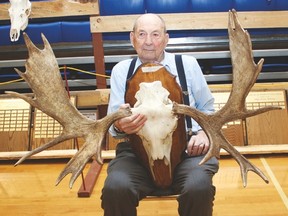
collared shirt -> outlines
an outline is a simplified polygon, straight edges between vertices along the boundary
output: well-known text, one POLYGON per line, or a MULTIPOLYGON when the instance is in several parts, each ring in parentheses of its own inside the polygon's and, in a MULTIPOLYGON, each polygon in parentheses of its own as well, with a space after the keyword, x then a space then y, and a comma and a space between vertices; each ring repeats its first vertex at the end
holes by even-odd
MULTIPOLYGON (((206 81, 204 77, 201 69, 197 61, 193 56, 183 55, 182 58, 187 84, 188 89, 190 106, 194 107, 199 110, 205 113, 209 113, 214 112, 214 99, 209 89, 206 81)), ((124 99, 126 87, 126 80, 128 72, 132 59, 128 59, 122 61, 118 63, 113 67, 110 82, 110 98, 108 108, 108 114, 118 110, 120 105, 125 103, 124 99)), ((176 76, 176 81, 180 86, 180 81, 178 76, 175 59, 175 55, 171 53, 165 52, 163 61, 159 63, 164 65, 168 71, 172 74, 176 76)), ((197 131, 201 128, 196 121, 192 120, 192 131, 197 131)), ((117 137, 117 134, 112 126, 109 130, 110 134, 117 137)), ((134 72, 141 64, 140 58, 138 58, 135 65, 134 72)))

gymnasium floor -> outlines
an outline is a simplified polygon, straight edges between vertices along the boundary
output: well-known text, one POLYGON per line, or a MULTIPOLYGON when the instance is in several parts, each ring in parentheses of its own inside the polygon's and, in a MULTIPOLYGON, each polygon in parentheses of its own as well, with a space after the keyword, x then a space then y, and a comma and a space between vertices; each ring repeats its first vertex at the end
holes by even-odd
MULTIPOLYGON (((81 178, 78 178, 71 190, 68 185, 70 176, 67 176, 56 188, 54 185, 56 179, 68 160, 50 159, 48 160, 30 160, 16 167, 12 166, 15 161, 0 161, 0 209, 1 215, 14 216, 23 215, 52 216, 56 215, 83 216, 99 216, 104 214, 101 208, 100 198, 101 190, 106 174, 107 162, 103 167, 92 194, 90 198, 78 198, 77 193, 81 183, 81 178)), ((237 163, 228 156, 220 158, 220 169, 214 178, 214 183, 217 188, 216 198, 214 204, 214 216, 288 216, 288 154, 277 154, 272 155, 249 156, 249 160, 256 165, 268 176, 270 183, 266 184, 262 179, 255 174, 250 172, 248 174, 248 184, 246 188, 243 188, 239 167, 237 163)), ((140 202, 138 209, 138 216, 177 216, 177 201, 173 200, 147 200, 140 202)), ((89 165, 84 169, 84 174, 88 172, 89 165)))

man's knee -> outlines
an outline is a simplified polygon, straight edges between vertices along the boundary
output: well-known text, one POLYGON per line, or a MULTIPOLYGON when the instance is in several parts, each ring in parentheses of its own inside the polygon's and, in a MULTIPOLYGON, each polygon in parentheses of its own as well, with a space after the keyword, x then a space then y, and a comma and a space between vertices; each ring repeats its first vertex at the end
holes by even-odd
POLYGON ((105 196, 112 197, 118 199, 126 195, 130 195, 133 193, 131 185, 132 185, 130 181, 120 172, 114 172, 109 175, 106 180, 104 186, 102 190, 102 195, 105 196))
POLYGON ((201 183, 203 184, 194 185, 193 187, 189 187, 183 194, 186 198, 186 199, 191 200, 195 199, 195 200, 203 202, 208 202, 206 203, 213 201, 215 196, 216 190, 215 186, 214 186, 210 183, 201 183))

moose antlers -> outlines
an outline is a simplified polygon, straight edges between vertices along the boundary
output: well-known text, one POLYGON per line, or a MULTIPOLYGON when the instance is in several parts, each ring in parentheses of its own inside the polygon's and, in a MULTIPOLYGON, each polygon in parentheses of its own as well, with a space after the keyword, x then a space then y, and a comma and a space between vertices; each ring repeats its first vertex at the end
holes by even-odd
MULTIPOLYGON (((105 117, 105 118, 95 121, 90 120, 81 114, 70 101, 63 85, 57 62, 50 45, 43 34, 42 37, 44 44, 44 49, 40 50, 32 43, 28 36, 24 33, 25 42, 29 52, 29 57, 25 65, 26 69, 25 73, 15 69, 19 75, 25 79, 32 89, 35 96, 32 98, 13 92, 6 92, 9 94, 23 99, 32 105, 58 121, 63 127, 63 132, 58 137, 44 145, 33 150, 20 159, 15 165, 19 164, 29 157, 61 142, 72 138, 81 137, 85 138, 85 143, 82 147, 72 158, 61 173, 57 180, 56 185, 69 173, 73 173, 70 180, 70 187, 71 187, 91 157, 96 157, 97 162, 102 163, 101 154, 101 144, 110 125, 116 120, 123 117, 131 115, 131 109, 122 109, 105 117)), ((221 131, 222 126, 226 123, 238 119, 242 119, 272 110, 281 109, 276 107, 267 107, 256 110, 247 110, 245 106, 245 100, 248 94, 255 82, 263 64, 263 58, 256 65, 253 60, 251 41, 248 32, 244 31, 239 22, 237 16, 236 11, 229 11, 229 24, 228 28, 229 34, 231 55, 233 67, 233 82, 231 94, 226 105, 220 110, 213 114, 205 114, 191 107, 174 103, 173 108, 174 113, 189 115, 199 123, 205 131, 209 138, 211 145, 208 152, 200 164, 202 164, 214 156, 219 157, 220 148, 223 148, 233 156, 240 166, 243 184, 247 186, 247 172, 252 171, 256 173, 267 183, 268 180, 261 170, 254 166, 229 143, 221 131)))
POLYGON ((266 107, 255 110, 247 110, 245 106, 245 99, 256 80, 262 68, 264 60, 262 59, 255 65, 253 58, 251 41, 248 32, 243 29, 240 24, 235 10, 229 12, 229 23, 228 29, 233 70, 233 81, 231 93, 225 106, 217 112, 213 114, 205 114, 191 107, 174 103, 174 112, 181 114, 185 114, 190 116, 198 122, 205 131, 209 138, 211 145, 209 150, 205 157, 200 163, 201 165, 214 156, 219 157, 219 153, 221 148, 225 149, 228 152, 234 157, 240 166, 244 188, 247 184, 247 172, 252 171, 256 173, 268 184, 268 180, 261 170, 260 170, 252 164, 233 147, 224 136, 221 129, 224 124, 234 120, 243 119, 249 117, 272 110, 281 109, 277 107, 266 107))
POLYGON ((26 159, 31 156, 55 145, 66 140, 78 137, 83 137, 85 142, 81 149, 74 155, 58 178, 56 184, 58 184, 68 173, 72 173, 70 181, 70 186, 71 188, 76 179, 84 168, 87 162, 93 157, 95 157, 98 163, 102 163, 101 152, 101 145, 107 131, 111 124, 116 120, 123 117, 131 115, 130 109, 122 109, 117 112, 111 114, 102 119, 95 121, 89 119, 80 113, 70 101, 62 80, 59 70, 57 62, 51 47, 44 35, 41 36, 44 43, 44 49, 40 50, 32 43, 28 36, 24 33, 25 42, 29 53, 29 57, 25 65, 26 69, 26 73, 23 73, 17 69, 15 69, 20 76, 25 79, 34 92, 34 98, 31 98, 24 95, 13 92, 5 92, 11 95, 21 98, 33 106, 39 109, 59 122, 63 126, 63 130, 62 134, 46 144, 33 150, 21 158, 15 165, 22 163, 26 159))

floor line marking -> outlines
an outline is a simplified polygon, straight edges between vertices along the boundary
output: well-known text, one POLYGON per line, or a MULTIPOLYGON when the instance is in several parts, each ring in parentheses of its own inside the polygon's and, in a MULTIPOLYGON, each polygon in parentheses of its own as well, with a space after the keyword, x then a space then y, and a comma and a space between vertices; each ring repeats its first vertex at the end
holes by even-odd
POLYGON ((266 158, 260 157, 260 159, 269 176, 277 191, 283 202, 287 209, 288 209, 288 198, 282 188, 280 184, 274 174, 269 165, 265 159, 266 158))

